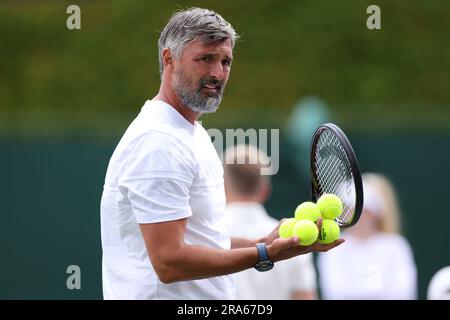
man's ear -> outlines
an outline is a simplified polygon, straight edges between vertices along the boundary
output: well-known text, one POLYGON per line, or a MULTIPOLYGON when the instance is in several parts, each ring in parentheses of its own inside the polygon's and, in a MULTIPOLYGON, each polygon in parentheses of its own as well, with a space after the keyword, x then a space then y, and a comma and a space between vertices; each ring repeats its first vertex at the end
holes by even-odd
POLYGON ((164 70, 165 68, 169 68, 172 66, 173 60, 172 54, 170 49, 168 48, 164 48, 162 52, 162 61, 164 66, 164 70))

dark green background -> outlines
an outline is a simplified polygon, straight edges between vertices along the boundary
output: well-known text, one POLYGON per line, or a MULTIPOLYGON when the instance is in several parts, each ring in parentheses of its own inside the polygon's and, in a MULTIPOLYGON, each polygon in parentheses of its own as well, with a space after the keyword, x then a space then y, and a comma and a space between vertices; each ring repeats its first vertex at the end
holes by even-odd
POLYGON ((156 44, 159 33, 174 10, 196 5, 216 10, 233 24, 242 37, 236 45, 230 81, 220 111, 203 118, 206 128, 282 128, 280 172, 273 179, 274 195, 266 206, 275 217, 288 216, 299 202, 306 200, 309 193, 307 176, 295 168, 304 167, 309 155, 295 153, 287 141, 285 128, 293 107, 300 98, 312 95, 320 97, 329 107, 329 119, 341 126, 349 135, 358 156, 362 171, 379 171, 389 176, 396 187, 403 211, 404 231, 413 248, 418 267, 420 298, 425 298, 427 284, 433 273, 450 262, 449 240, 445 237, 450 220, 450 212, 445 203, 450 194, 450 40, 450 1, 440 0, 421 1, 417 0, 380 1, 358 0, 339 1, 331 0, 188 1, 138 0, 54 1, 0 1, 0 186, 2 229, 1 234, 0 299, 101 299, 101 261, 99 204, 107 162, 122 133, 146 100, 157 93, 159 82, 156 44), (369 31, 366 27, 366 7, 375 3, 381 7, 382 30, 369 31), (80 265, 82 273, 81 290, 66 290, 66 267, 73 264, 80 265), (68 4, 78 4, 81 8, 81 30, 69 31, 66 26, 68 4))

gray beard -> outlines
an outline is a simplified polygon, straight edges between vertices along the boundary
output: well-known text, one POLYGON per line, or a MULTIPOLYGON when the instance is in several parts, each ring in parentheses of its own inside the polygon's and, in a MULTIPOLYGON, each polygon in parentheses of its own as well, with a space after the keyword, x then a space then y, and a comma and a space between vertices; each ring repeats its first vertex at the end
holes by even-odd
POLYGON ((189 82, 185 79, 184 74, 180 72, 177 79, 174 83, 174 90, 183 105, 187 106, 190 109, 195 112, 204 113, 211 113, 215 112, 218 108, 222 100, 223 94, 224 84, 221 85, 221 88, 217 94, 206 96, 201 93, 202 81, 201 81, 198 89, 190 90, 189 82))

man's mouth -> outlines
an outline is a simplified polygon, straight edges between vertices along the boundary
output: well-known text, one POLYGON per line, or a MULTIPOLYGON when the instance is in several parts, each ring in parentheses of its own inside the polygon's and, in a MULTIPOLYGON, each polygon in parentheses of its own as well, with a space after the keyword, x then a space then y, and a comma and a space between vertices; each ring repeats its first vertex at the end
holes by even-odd
POLYGON ((217 94, 218 93, 220 92, 221 88, 221 86, 219 85, 210 84, 206 84, 202 86, 202 90, 203 89, 208 92, 217 94))
POLYGON ((210 84, 206 84, 202 87, 210 90, 215 90, 217 91, 221 88, 217 85, 210 84))

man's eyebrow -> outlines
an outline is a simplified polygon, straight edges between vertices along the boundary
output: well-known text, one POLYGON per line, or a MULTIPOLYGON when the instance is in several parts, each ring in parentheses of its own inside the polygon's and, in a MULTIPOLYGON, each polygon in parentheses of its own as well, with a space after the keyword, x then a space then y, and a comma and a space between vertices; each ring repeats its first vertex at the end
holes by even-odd
MULTIPOLYGON (((217 53, 207 52, 202 52, 204 53, 200 53, 196 56, 201 57, 203 57, 208 56, 216 58, 221 55, 217 53)), ((228 61, 232 61, 234 59, 228 55, 225 55, 225 59, 230 60, 228 61)))

